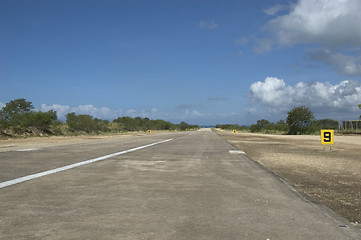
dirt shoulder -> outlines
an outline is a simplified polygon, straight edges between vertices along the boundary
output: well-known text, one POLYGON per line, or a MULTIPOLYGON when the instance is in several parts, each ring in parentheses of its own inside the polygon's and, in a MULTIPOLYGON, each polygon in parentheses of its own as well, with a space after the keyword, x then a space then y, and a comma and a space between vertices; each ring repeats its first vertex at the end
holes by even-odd
MULTIPOLYGON (((90 142, 110 140, 119 138, 123 138, 127 137, 147 135, 147 132, 128 132, 130 133, 108 135, 104 134, 105 135, 92 135, 70 136, 62 136, 40 137, 18 138, 0 139, 0 152, 13 151, 21 151, 27 149, 41 148, 48 147, 65 145, 90 142)), ((170 131, 152 131, 151 135, 152 134, 159 134, 168 132, 170 131)))
POLYGON ((361 221, 361 136, 335 136, 335 142, 330 152, 328 145, 325 149, 320 142, 320 136, 296 136, 276 135, 245 133, 239 133, 235 134, 226 131, 217 133, 233 145, 245 152, 253 159, 294 185, 301 191, 327 206, 337 213, 355 224, 359 225, 361 221))

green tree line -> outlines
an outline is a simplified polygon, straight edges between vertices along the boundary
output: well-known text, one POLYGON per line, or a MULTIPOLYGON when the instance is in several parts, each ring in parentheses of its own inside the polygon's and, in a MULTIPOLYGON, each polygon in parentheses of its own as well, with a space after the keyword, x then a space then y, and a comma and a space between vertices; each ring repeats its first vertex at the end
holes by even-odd
POLYGON ((338 121, 330 119, 324 119, 316 120, 312 111, 308 107, 302 106, 293 108, 289 112, 286 120, 281 120, 275 123, 264 119, 259 120, 254 124, 250 126, 240 126, 236 124, 217 124, 216 127, 218 128, 231 130, 234 129, 240 131, 258 132, 269 133, 275 133, 295 135, 298 134, 315 134, 319 133, 321 129, 338 129, 338 121))
POLYGON ((58 120, 56 112, 52 110, 45 112, 39 111, 35 111, 31 102, 23 98, 19 98, 11 101, 4 106, 0 111, 0 135, 14 136, 23 134, 36 135, 47 134, 60 135, 70 133, 70 134, 85 133, 94 133, 96 134, 108 132, 122 132, 135 131, 158 130, 177 130, 197 129, 200 127, 196 125, 190 125, 184 122, 176 124, 162 120, 151 120, 148 118, 142 118, 138 117, 134 118, 128 117, 120 117, 111 121, 99 119, 89 115, 83 114, 78 115, 74 112, 66 114, 66 122, 64 123, 58 120))
POLYGON ((156 130, 176 130, 174 129, 185 131, 183 130, 199 129, 199 125, 192 125, 185 123, 187 122, 182 122, 178 124, 174 124, 170 122, 162 120, 151 120, 148 118, 144 118, 138 117, 134 118, 128 117, 120 117, 118 118, 113 120, 113 124, 114 123, 118 124, 119 128, 123 130, 124 131, 135 131, 156 130))

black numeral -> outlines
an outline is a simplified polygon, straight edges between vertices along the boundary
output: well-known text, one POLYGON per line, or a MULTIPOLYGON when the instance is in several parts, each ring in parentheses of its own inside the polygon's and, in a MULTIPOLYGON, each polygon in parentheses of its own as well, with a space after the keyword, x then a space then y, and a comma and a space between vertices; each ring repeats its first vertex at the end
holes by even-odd
POLYGON ((329 132, 324 132, 324 142, 331 142, 331 133, 329 132))

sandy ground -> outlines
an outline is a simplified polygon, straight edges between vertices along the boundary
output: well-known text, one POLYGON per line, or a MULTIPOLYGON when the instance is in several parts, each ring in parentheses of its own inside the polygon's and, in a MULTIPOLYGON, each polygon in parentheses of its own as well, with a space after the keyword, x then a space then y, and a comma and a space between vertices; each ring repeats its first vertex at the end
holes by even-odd
MULTIPOLYGON (((137 136, 148 135, 144 132, 131 132, 126 134, 106 135, 97 135, 93 136, 89 135, 77 136, 62 136, 40 137, 18 138, 0 139, 0 152, 11 151, 20 151, 28 149, 40 148, 65 145, 81 143, 92 142, 99 140, 108 140, 133 136, 137 136)), ((152 134, 164 133, 164 131, 152 131, 152 134)))
POLYGON ((328 146, 324 147, 320 141, 320 136, 296 136, 276 135, 245 133, 234 133, 225 131, 217 133, 233 145, 247 153, 251 158, 260 163, 295 186, 301 191, 307 194, 317 201, 322 203, 330 208, 337 213, 355 224, 359 225, 361 220, 361 136, 335 136, 335 143, 330 151, 328 146))

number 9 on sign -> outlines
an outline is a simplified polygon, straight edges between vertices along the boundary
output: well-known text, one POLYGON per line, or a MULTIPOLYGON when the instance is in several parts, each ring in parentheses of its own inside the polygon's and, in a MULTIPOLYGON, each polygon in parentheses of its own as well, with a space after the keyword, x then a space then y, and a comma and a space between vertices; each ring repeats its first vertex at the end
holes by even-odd
POLYGON ((334 130, 321 130, 321 143, 324 144, 334 144, 334 130))

